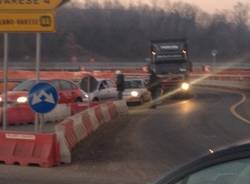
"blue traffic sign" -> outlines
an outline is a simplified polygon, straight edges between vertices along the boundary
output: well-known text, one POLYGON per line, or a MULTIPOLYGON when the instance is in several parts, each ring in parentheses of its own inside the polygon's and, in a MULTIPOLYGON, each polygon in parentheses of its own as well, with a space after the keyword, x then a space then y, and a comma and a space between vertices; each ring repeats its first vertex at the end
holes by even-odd
POLYGON ((56 106, 58 102, 58 94, 56 90, 53 86, 46 82, 40 82, 33 86, 29 93, 28 100, 30 106, 35 112, 43 114, 47 113, 53 110, 56 106))

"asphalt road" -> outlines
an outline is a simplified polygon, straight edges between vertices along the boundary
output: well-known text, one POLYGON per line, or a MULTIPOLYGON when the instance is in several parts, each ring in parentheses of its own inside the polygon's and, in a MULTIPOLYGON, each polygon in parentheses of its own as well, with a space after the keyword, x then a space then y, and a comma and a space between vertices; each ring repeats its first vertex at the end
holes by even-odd
MULTIPOLYGON (((208 153, 209 149, 213 149, 250 138, 250 125, 241 121, 230 112, 230 107, 242 99, 241 95, 231 92, 216 91, 209 89, 196 89, 194 98, 189 100, 179 102, 173 101, 168 101, 154 110, 134 107, 130 110, 130 116, 122 118, 104 126, 93 135, 79 145, 73 153, 73 165, 63 165, 59 167, 48 169, 33 167, 24 167, 0 165, 0 184, 4 183, 19 184, 52 184, 56 183, 67 184, 83 183, 94 184, 129 184, 150 183, 165 173, 197 157, 208 153)), ((236 109, 240 115, 248 118, 250 113, 248 105, 250 102, 248 101, 236 109)))

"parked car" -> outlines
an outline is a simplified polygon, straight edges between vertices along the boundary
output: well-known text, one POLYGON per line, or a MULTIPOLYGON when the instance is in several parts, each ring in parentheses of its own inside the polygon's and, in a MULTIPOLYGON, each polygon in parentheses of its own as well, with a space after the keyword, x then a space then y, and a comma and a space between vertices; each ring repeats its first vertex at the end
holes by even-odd
MULTIPOLYGON (((66 103, 83 102, 83 98, 86 98, 81 91, 81 90, 77 85, 72 82, 67 80, 57 79, 51 79, 47 80, 42 80, 43 82, 47 82, 56 88, 59 96, 59 103, 61 104, 66 103)), ((17 85, 13 90, 8 92, 8 104, 11 105, 25 104, 28 100, 28 93, 29 91, 36 82, 36 80, 25 80, 17 85)), ((2 101, 2 97, 0 97, 0 101, 2 101)))
POLYGON ((134 102, 142 104, 151 100, 151 94, 146 87, 146 80, 142 79, 137 79, 133 78, 131 79, 126 79, 125 84, 125 90, 123 94, 125 100, 129 103, 134 102))
MULTIPOLYGON (((96 83, 92 82, 90 88, 90 92, 88 93, 87 85, 83 85, 81 86, 86 86, 82 89, 85 93, 83 94, 89 98, 84 98, 84 101, 99 101, 113 99, 117 99, 118 95, 118 94, 117 90, 113 81, 109 79, 96 79, 96 83)), ((87 82, 86 80, 85 82, 87 82)))

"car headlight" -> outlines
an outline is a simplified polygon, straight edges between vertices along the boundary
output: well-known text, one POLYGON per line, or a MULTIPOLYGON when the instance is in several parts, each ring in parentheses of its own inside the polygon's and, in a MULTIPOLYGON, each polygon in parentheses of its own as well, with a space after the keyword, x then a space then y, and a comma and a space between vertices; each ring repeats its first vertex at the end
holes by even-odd
POLYGON ((3 100, 1 96, 0 98, 0 102, 4 101, 3 100))
POLYGON ((21 97, 18 97, 17 99, 17 103, 22 104, 23 103, 27 103, 28 100, 27 97, 23 97, 25 96, 21 97))
POLYGON ((84 94, 84 98, 88 98, 89 96, 86 94, 84 94))
POLYGON ((140 96, 138 95, 140 94, 136 91, 132 91, 131 94, 131 96, 136 97, 140 96))
POLYGON ((181 84, 181 89, 185 91, 189 90, 190 88, 190 84, 185 82, 181 84))

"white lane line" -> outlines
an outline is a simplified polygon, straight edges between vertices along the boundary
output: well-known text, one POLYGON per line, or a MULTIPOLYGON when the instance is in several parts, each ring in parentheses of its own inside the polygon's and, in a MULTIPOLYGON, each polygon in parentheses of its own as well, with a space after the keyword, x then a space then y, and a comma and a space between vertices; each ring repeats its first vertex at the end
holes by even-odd
MULTIPOLYGON (((244 122, 245 123, 250 124, 250 120, 247 119, 238 113, 237 110, 238 107, 246 102, 247 98, 245 94, 241 92, 236 91, 227 89, 222 89, 210 87, 205 87, 208 89, 214 91, 218 91, 228 93, 232 93, 240 95, 242 97, 240 101, 230 107, 230 112, 238 119, 244 122)), ((199 86, 198 88, 200 88, 199 86)))
POLYGON ((242 98, 239 102, 232 106, 230 108, 231 113, 237 118, 242 121, 248 124, 250 124, 250 120, 249 120, 245 118, 237 112, 237 108, 241 105, 246 102, 247 98, 245 94, 241 93, 239 93, 242 97, 242 98))

